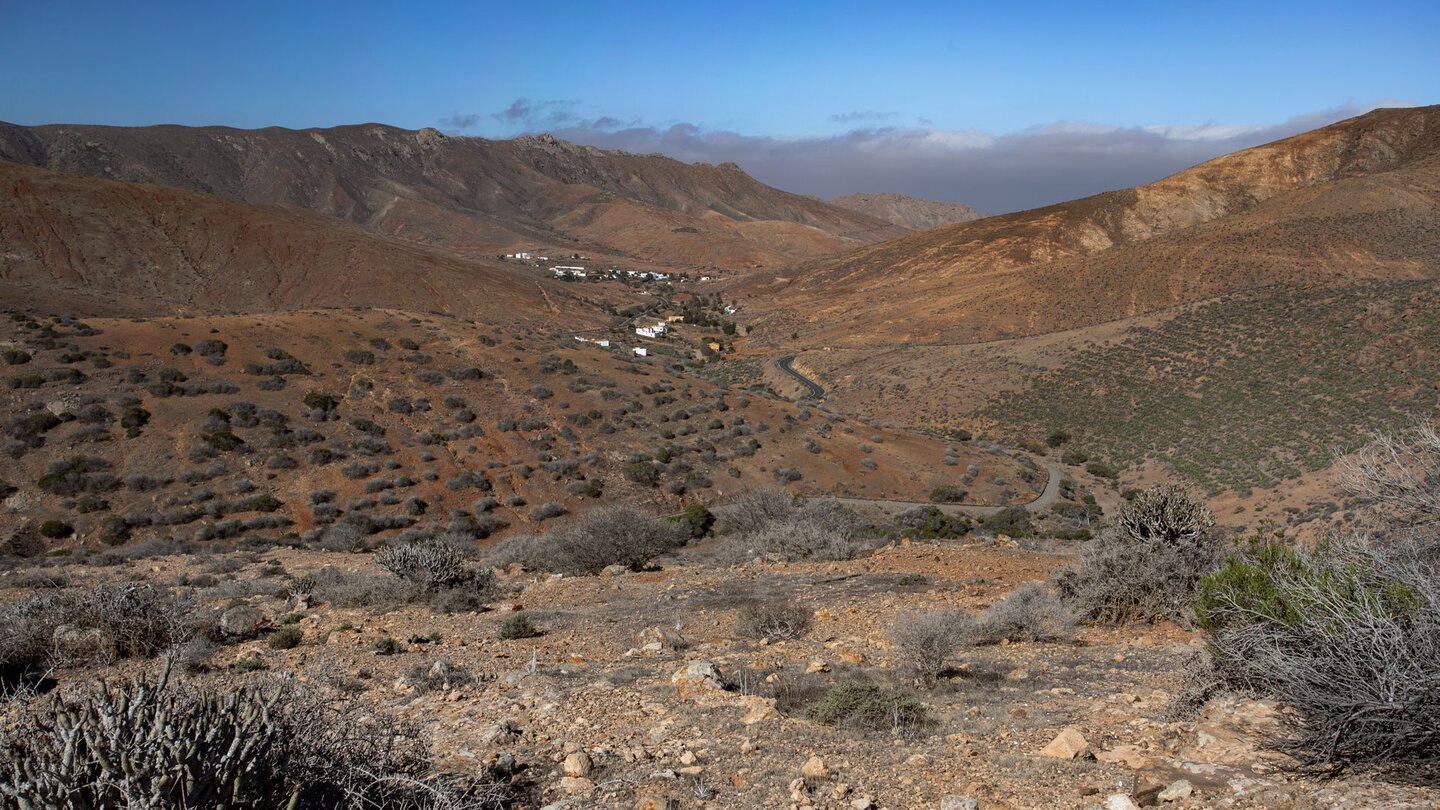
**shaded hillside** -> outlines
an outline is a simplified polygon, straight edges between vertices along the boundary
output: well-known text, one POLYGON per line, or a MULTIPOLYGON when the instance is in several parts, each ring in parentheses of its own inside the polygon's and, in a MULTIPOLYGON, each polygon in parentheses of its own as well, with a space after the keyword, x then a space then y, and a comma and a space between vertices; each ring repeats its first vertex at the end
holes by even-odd
POLYGON ((767 337, 797 332, 810 342, 862 345, 883 329, 885 339, 968 341, 1070 328, 1281 280, 1418 276, 1440 271, 1434 236, 1440 187, 1440 107, 1378 111, 1295 137, 1216 159, 1152 184, 1044 208, 935 229, 754 279, 748 290, 757 295, 757 308, 772 300, 785 300, 786 311, 767 321, 767 337))
POLYGON ((307 130, 161 126, 138 128, 67 125, 28 127, 0 123, 0 159, 110 179, 172 186, 254 203, 281 203, 344 219, 384 232, 450 248, 492 253, 515 247, 562 247, 614 253, 655 261, 732 266, 775 263, 826 255, 897 234, 898 230, 883 221, 760 184, 735 165, 686 164, 658 155, 642 156, 575 145, 544 135, 503 141, 447 136, 432 129, 410 131, 374 124, 307 130), (736 226, 761 221, 781 222, 807 234, 806 240, 771 240, 766 232, 736 226), (696 232, 715 232, 719 240, 693 239, 696 232))
POLYGON ((984 216, 966 204, 928 200, 894 193, 857 193, 829 200, 830 204, 838 206, 915 230, 922 230, 979 219, 984 216))
POLYGON ((567 323, 609 322, 600 312, 574 298, 567 286, 540 279, 492 260, 475 259, 382 235, 334 219, 300 211, 244 204, 208 195, 149 185, 115 182, 0 162, 0 276, 7 300, 65 307, 85 313, 148 315, 166 311, 253 312, 339 306, 400 306, 478 316, 499 314, 534 321, 551 318, 563 307, 567 323))

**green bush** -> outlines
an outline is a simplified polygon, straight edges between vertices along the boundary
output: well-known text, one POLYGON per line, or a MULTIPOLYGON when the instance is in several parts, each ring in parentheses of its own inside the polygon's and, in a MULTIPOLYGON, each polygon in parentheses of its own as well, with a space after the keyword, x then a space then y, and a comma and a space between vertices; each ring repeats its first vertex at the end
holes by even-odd
POLYGON ((822 698, 805 706, 804 716, 811 721, 830 726, 842 726, 871 731, 889 731, 897 736, 911 732, 927 724, 928 714, 924 704, 914 698, 894 693, 870 682, 846 682, 831 687, 822 698))
POLYGON ((1003 534, 1009 537, 1016 538, 1030 537, 1034 532, 1034 528, 1027 511, 1023 507, 1010 506, 983 520, 982 524, 986 530, 993 534, 1003 534))
POLYGON ((47 538, 54 539, 58 539, 71 536, 74 532, 74 528, 69 524, 60 520, 52 519, 42 522, 39 530, 41 535, 47 538))
POLYGON ((702 538, 708 535, 716 522, 714 514, 702 504, 693 504, 678 514, 665 518, 684 527, 692 539, 702 538))
POLYGON ((934 488, 929 494, 929 500, 934 503, 959 503, 964 501, 969 493, 964 487, 947 485, 934 488))
POLYGON ((924 539, 954 538, 963 536, 971 530, 971 523, 969 517, 947 515, 935 506, 917 506, 902 511, 896 514, 894 519, 897 529, 924 539))
POLYGON ((1101 461, 1092 461, 1087 464, 1085 468, 1087 472, 1098 477, 1113 479, 1118 478, 1120 470, 1118 467, 1101 461))
POLYGON ((6 364, 11 365, 19 365, 31 362, 32 356, 24 350, 11 348, 4 351, 2 356, 6 364))
POLYGON ((502 640, 512 640, 535 637, 540 634, 538 629, 534 627, 528 615, 523 611, 516 611, 502 620, 497 630, 496 638, 502 640))
POLYGON ((659 480, 660 470, 657 466, 649 462, 642 461, 626 464, 622 469, 622 475, 626 480, 636 483, 647 485, 653 485, 659 480))
POLYGON ((303 632, 300 628, 293 626, 285 626, 271 634, 266 642, 271 649, 282 650, 291 649, 299 646, 303 639, 303 632))

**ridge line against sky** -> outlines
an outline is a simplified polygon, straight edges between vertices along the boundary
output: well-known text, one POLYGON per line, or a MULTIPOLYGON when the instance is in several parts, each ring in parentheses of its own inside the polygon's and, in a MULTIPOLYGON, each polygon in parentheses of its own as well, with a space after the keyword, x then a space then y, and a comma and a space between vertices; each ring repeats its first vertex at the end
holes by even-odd
POLYGON ((1440 4, 1429 0, 1215 0, 1205 5, 1123 0, 1096 6, 1055 0, 971 5, 947 0, 894 0, 885 4, 817 0, 666 3, 644 0, 511 4, 466 0, 402 3, 379 0, 265 0, 225 5, 163 0, 55 0, 8 4, 0 30, 0 119, 22 124, 74 123, 318 127, 376 121, 407 128, 432 127, 495 138, 544 131, 583 143, 709 162, 733 161, 765 183, 827 198, 855 192, 891 191, 970 204, 993 214, 1143 183, 1225 152, 1318 126, 1382 105, 1440 103, 1440 4))

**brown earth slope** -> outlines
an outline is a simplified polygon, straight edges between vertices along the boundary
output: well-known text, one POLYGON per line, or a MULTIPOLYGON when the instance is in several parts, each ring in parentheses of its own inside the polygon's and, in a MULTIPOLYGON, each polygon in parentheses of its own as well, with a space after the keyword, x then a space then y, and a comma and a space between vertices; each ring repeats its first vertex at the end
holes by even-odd
POLYGON ((984 216, 966 204, 928 200, 895 193, 882 193, 857 193, 829 200, 831 204, 871 216, 915 230, 922 230, 979 219, 984 216))
POLYGON ((765 310, 769 301, 784 301, 784 308, 766 316, 759 334, 774 340, 794 332, 808 344, 864 345, 882 341, 974 341, 1074 328, 1272 282, 1429 276, 1440 271, 1435 231, 1440 190, 1440 107, 1377 111, 1318 130, 1213 160, 1152 184, 1039 209, 939 228, 752 279, 745 291, 756 295, 756 309, 765 310))
POLYGON ((214 196, 149 185, 115 182, 0 162, 0 287, 6 299, 97 314, 151 315, 160 312, 257 312, 340 306, 394 306, 455 313, 470 317, 500 314, 529 321, 550 320, 563 310, 566 324, 598 324, 609 320, 558 283, 541 279, 493 260, 478 259, 381 235, 357 226, 307 212, 239 203, 214 196))
POLYGON ((564 247, 662 262, 728 266, 781 263, 827 255, 905 232, 886 222, 759 183, 734 164, 686 164, 658 155, 642 156, 575 145, 544 135, 503 141, 447 136, 432 129, 410 131, 374 124, 307 130, 161 126, 134 128, 71 125, 26 127, 0 123, 0 159, 104 178, 172 186, 253 203, 280 203, 344 219, 388 233, 449 248, 495 253, 515 247, 564 247), (758 222, 783 223, 783 238, 740 226, 758 222))

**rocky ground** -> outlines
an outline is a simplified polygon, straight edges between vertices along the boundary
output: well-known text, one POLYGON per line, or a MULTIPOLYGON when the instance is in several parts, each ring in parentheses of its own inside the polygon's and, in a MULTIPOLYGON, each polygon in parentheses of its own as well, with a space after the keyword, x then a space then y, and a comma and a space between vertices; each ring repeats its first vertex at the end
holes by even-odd
MULTIPOLYGON (((912 680, 887 638, 894 619, 941 607, 977 611, 1066 559, 987 541, 899 541, 853 561, 796 565, 755 562, 732 568, 714 565, 714 549, 694 547, 650 570, 577 578, 502 571, 496 599, 482 612, 437 614, 422 606, 365 611, 285 597, 286 583, 330 565, 357 579, 382 574, 369 556, 292 550, 139 558, 115 567, 48 566, 39 573, 67 576, 73 585, 96 579, 201 587, 195 594, 222 609, 248 605, 266 628, 297 612, 303 639, 294 649, 273 649, 262 638, 221 647, 207 657, 211 672, 193 677, 221 682, 281 675, 342 688, 424 727, 443 771, 473 773, 488 762, 517 772, 535 807, 675 808, 1114 808, 1157 804, 1179 808, 1440 807, 1440 791, 1355 776, 1326 781, 1290 774, 1283 759, 1258 747, 1277 724, 1273 706, 1233 696, 1211 700, 1194 719, 1173 720, 1168 710, 1203 639, 1177 626, 1079 627, 1064 641, 964 648, 934 686, 912 680), (803 709, 835 684, 862 680, 917 698, 926 708, 927 721, 838 728, 806 719, 803 709), (769 642, 747 629, 740 610, 755 598, 793 601, 811 613, 814 625, 800 638, 769 642), (496 631, 521 609, 541 633, 531 638, 499 640, 496 631), (246 658, 263 661, 267 670, 236 676, 229 666, 246 658), (376 654, 376 640, 399 640, 394 654, 376 654)), ((13 600, 38 573, 20 568, 0 581, 13 600)), ((65 689, 101 674, 92 669, 59 673, 65 689)), ((159 667, 151 660, 108 671, 116 676, 159 667)))

